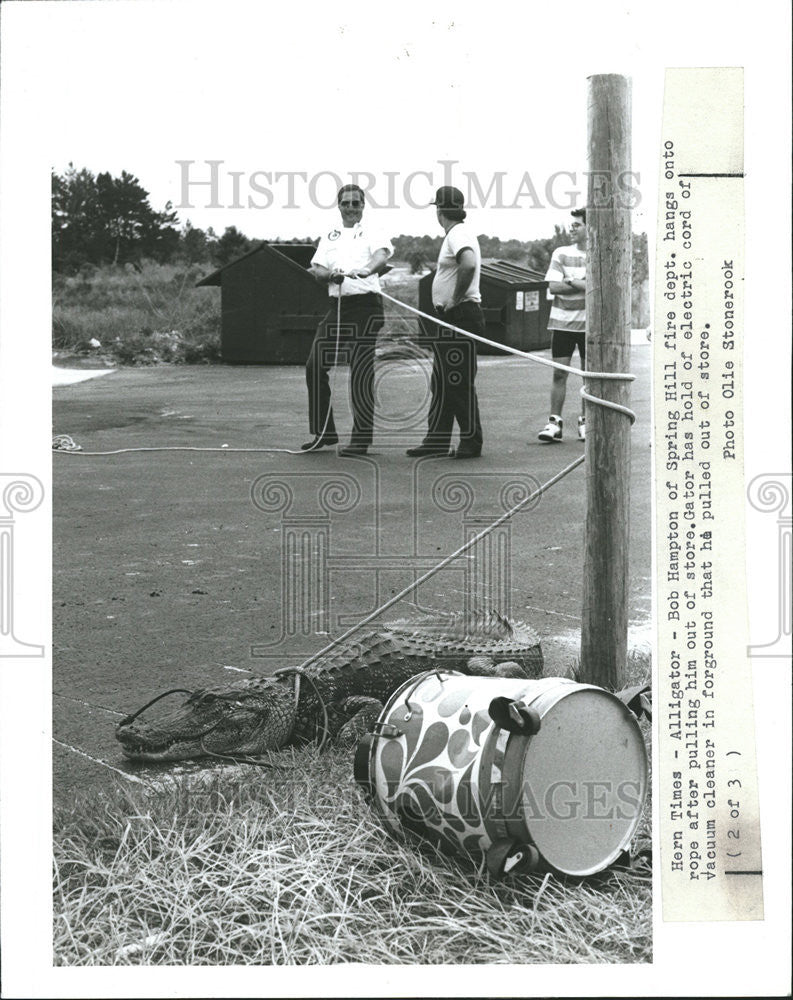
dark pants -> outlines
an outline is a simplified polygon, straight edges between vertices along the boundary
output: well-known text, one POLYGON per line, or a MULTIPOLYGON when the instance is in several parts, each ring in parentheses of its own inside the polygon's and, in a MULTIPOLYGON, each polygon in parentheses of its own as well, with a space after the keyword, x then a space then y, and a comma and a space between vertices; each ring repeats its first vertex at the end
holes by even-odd
POLYGON ((320 323, 306 365, 310 433, 316 435, 337 433, 330 403, 331 396, 328 372, 335 362, 350 365, 350 390, 353 427, 350 444, 368 446, 372 444, 374 413, 374 368, 376 337, 384 322, 382 300, 375 292, 342 297, 337 353, 337 302, 331 298, 331 307, 320 323))
MULTIPOLYGON (((436 337, 432 343, 434 358, 431 386, 431 401, 428 419, 428 431, 423 443, 446 449, 450 443, 454 420, 458 424, 460 435, 460 450, 481 452, 483 438, 477 397, 474 385, 477 369, 476 342, 465 336, 438 326, 436 337)), ((445 311, 441 318, 447 322, 481 336, 485 333, 484 315, 478 303, 464 302, 445 311)))

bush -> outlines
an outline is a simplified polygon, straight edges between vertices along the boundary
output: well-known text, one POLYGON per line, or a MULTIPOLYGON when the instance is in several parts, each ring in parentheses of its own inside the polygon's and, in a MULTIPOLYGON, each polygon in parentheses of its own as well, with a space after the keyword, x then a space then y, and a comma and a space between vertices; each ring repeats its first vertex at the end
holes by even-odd
POLYGON ((425 263, 423 255, 419 252, 415 252, 408 255, 407 261, 410 267, 410 273, 413 275, 418 274, 418 275, 422 274, 425 268, 425 263))
POLYGON ((101 354, 106 361, 117 364, 198 363, 217 361, 220 356, 220 301, 216 290, 195 288, 195 283, 206 270, 200 267, 146 262, 142 265, 96 268, 87 266, 74 276, 55 275, 53 285, 53 347, 61 351, 80 354, 101 354), (99 341, 100 348, 91 344, 99 341))

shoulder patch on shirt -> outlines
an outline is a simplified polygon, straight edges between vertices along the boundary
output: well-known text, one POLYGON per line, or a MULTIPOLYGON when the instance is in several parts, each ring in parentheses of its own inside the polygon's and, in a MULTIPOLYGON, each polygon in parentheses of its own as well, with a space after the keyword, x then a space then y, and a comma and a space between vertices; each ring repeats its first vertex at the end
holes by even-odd
POLYGON ((340 236, 340 232, 337 228, 328 233, 328 240, 337 240, 340 236))

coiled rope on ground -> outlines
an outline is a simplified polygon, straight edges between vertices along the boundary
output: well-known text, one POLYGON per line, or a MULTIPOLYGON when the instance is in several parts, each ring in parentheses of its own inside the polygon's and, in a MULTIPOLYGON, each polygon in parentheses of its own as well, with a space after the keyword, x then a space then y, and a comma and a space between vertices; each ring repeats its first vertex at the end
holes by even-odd
MULTIPOLYGON (((589 380, 593 379, 631 381, 635 380, 635 375, 629 373, 588 371, 563 364, 489 339, 465 330, 438 317, 430 315, 380 290, 382 297, 426 320, 506 353, 589 380)), ((296 450, 276 447, 236 448, 225 446, 204 447, 179 445, 171 446, 142 446, 101 451, 85 451, 66 434, 53 437, 52 449, 61 453, 86 457, 98 457, 138 452, 183 451, 190 452, 261 453, 275 453, 299 455, 311 452, 314 448, 296 450)), ((632 425, 636 418, 635 412, 628 407, 592 394, 582 387, 579 394, 588 402, 621 412, 629 418, 632 425)), ((341 322, 341 295, 337 301, 337 317, 334 368, 338 359, 339 333, 341 322)), ((326 415, 325 427, 318 437, 323 437, 331 410, 326 415)))

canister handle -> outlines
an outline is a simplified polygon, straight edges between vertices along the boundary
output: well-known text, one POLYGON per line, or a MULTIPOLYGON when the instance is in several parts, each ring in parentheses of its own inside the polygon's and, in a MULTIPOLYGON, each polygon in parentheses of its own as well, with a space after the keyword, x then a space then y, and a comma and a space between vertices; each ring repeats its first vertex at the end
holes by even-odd
POLYGON ((536 710, 519 701, 502 696, 492 699, 488 709, 488 713, 493 722, 500 728, 512 733, 521 733, 527 735, 533 735, 540 731, 541 721, 539 714, 536 710))
POLYGON ((520 843, 511 839, 505 838, 494 841, 486 852, 486 864, 489 872, 494 878, 499 879, 507 875, 529 872, 535 869, 539 863, 540 858, 539 853, 532 844, 520 843))
POLYGON ((369 734, 373 740, 377 738, 397 738, 404 735, 403 731, 393 724, 377 720, 373 725, 372 732, 369 734))
POLYGON ((646 684, 626 688, 621 691, 616 693, 616 697, 619 698, 638 720, 644 715, 652 722, 651 684, 646 684))

